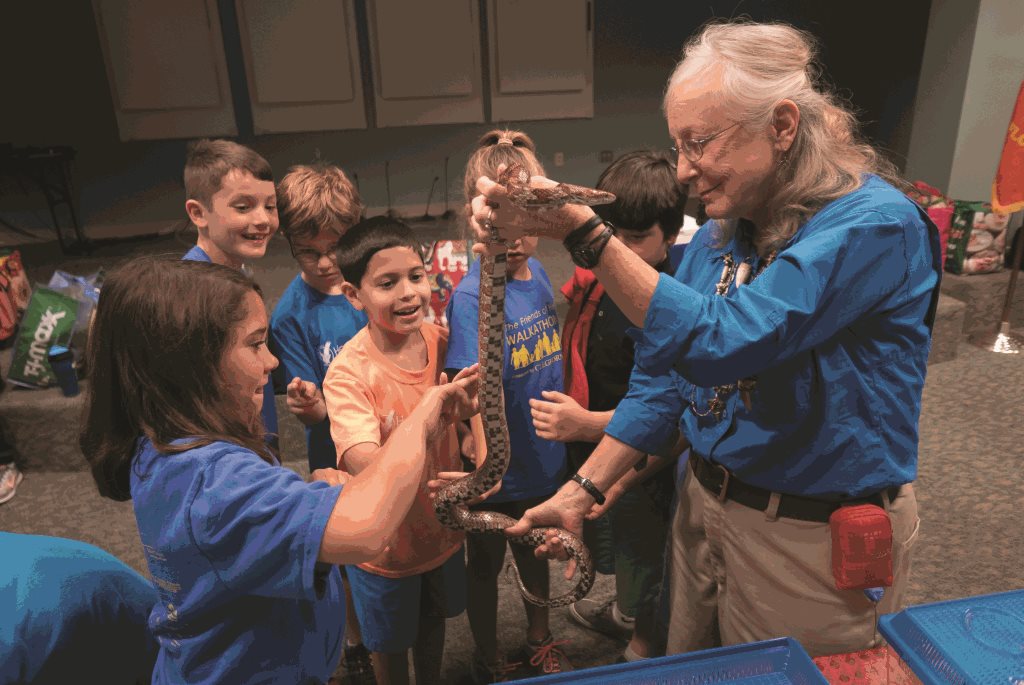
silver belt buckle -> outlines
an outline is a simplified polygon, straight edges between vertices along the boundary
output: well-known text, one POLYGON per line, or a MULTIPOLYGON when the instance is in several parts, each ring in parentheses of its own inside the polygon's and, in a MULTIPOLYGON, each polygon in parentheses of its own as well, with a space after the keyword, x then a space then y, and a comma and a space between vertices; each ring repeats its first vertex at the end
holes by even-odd
POLYGON ((713 464, 713 466, 722 472, 724 476, 720 491, 717 496, 718 502, 723 502, 726 500, 728 488, 730 481, 731 474, 722 464, 713 464))

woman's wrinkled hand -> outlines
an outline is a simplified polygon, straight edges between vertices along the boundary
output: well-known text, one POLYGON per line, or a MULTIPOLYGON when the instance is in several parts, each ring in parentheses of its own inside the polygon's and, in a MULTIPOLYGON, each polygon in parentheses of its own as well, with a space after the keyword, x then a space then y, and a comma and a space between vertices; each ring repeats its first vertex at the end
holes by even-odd
MULTIPOLYGON (((595 214, 589 207, 568 204, 558 208, 552 207, 524 209, 512 203, 504 186, 485 176, 481 176, 476 183, 478 194, 471 202, 470 225, 478 242, 487 244, 493 237, 488 227, 492 225, 501 239, 509 241, 527 235, 560 240, 595 214)), ((531 187, 544 188, 557 186, 556 182, 541 176, 532 176, 530 183, 531 187)), ((479 245, 473 249, 482 253, 486 248, 479 245)), ((505 166, 500 166, 499 175, 505 166)))

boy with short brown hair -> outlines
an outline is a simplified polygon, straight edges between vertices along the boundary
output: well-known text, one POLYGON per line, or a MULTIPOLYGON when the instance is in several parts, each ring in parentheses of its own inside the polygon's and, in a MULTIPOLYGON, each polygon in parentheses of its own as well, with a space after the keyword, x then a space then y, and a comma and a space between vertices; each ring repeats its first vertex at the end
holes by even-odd
MULTIPOLYGON (((431 293, 420 245, 409 226, 385 216, 357 223, 339 242, 339 267, 346 281, 341 286, 352 305, 367 314, 368 324, 348 342, 330 366, 323 385, 340 469, 356 474, 374 462, 388 439, 410 414, 428 389, 440 382, 449 336, 444 328, 425 321, 431 293)), ((384 554, 370 563, 347 569, 365 644, 372 651, 377 683, 408 682, 408 649, 412 649, 417 684, 439 682, 446 620, 465 610, 465 575, 462 547, 465 534, 442 527, 435 514, 426 483, 440 473, 462 470, 455 427, 428 447, 432 452, 422 475, 422 488, 384 554)))
MULTIPOLYGON (((188 147, 183 176, 186 194, 185 210, 199 233, 196 245, 183 256, 183 260, 211 262, 243 271, 247 263, 263 257, 270 240, 279 227, 276 193, 272 171, 268 162, 254 150, 229 140, 202 139, 191 143, 188 147)), ((264 400, 261 411, 268 443, 276 450, 278 446, 278 423, 273 383, 267 382, 264 387, 264 400)))
POLYGON ((199 235, 196 246, 185 255, 185 259, 211 262, 238 268, 247 262, 264 257, 268 242, 278 227, 274 179, 270 164, 255 151, 232 141, 203 139, 191 143, 188 148, 184 170, 186 198, 185 208, 190 220, 197 228, 199 235))

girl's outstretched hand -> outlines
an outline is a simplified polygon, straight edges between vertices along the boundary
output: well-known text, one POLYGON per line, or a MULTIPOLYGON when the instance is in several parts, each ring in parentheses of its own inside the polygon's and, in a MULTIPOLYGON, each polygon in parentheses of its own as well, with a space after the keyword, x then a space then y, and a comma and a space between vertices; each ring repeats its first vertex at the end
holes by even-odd
POLYGON ((439 437, 453 422, 466 420, 477 413, 479 408, 478 395, 480 381, 479 372, 479 364, 475 364, 462 370, 449 382, 445 373, 441 374, 438 385, 426 390, 416 409, 423 412, 429 437, 433 439, 439 437))
POLYGON ((343 485, 351 479, 352 475, 347 472, 332 468, 316 469, 311 474, 310 481, 322 481, 327 483, 332 486, 343 485))

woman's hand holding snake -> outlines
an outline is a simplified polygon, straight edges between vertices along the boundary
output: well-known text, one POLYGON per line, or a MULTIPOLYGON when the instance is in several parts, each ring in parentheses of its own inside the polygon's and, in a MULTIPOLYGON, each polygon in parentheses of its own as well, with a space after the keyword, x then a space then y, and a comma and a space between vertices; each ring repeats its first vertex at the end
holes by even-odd
POLYGON ((598 192, 556 182, 541 176, 529 177, 524 171, 510 179, 499 177, 505 183, 498 183, 483 175, 477 182, 478 195, 472 201, 471 226, 476 234, 479 251, 483 250, 492 237, 492 233, 488 226, 492 227, 502 239, 510 241, 527 234, 561 240, 570 232, 595 214, 587 205, 569 203, 578 202, 583 196, 575 191, 584 190, 592 194, 598 192), (518 191, 521 195, 530 194, 537 197, 534 201, 524 200, 520 197, 509 197, 518 191))
POLYGON ((574 483, 569 483, 558 490, 554 495, 537 506, 526 511, 519 521, 504 530, 508 537, 517 537, 537 528, 544 529, 544 542, 535 549, 535 556, 544 559, 569 560, 565 573, 566 580, 571 578, 576 569, 576 562, 567 552, 559 534, 559 527, 581 539, 584 518, 594 503, 587 494, 574 483))

